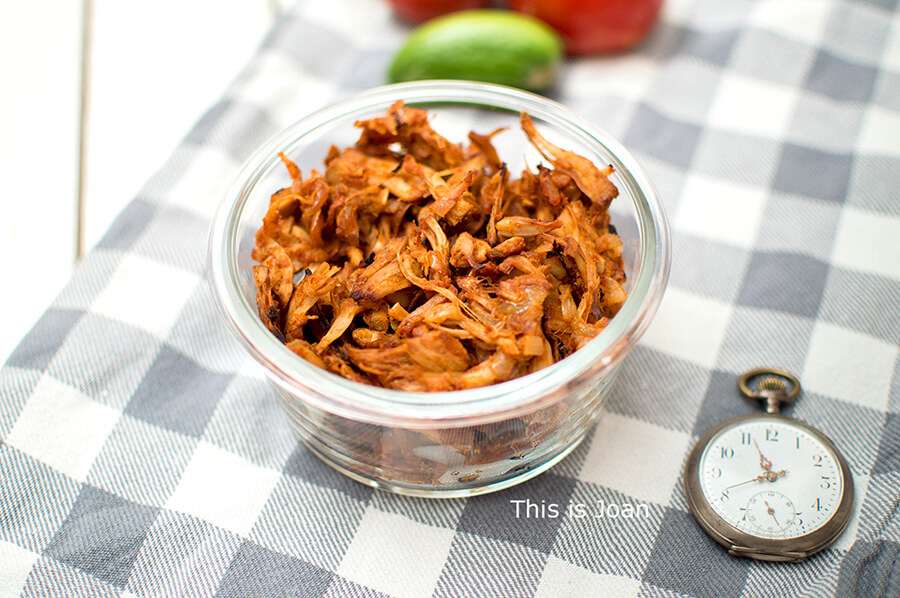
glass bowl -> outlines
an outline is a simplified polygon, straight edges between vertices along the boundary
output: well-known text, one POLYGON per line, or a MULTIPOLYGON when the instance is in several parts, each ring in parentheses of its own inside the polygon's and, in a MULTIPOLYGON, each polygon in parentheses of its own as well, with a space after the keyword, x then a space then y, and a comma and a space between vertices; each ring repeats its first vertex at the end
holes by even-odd
POLYGON ((665 213, 647 176, 629 152, 611 136, 556 102, 520 90, 487 84, 456 81, 426 81, 379 87, 310 114, 265 143, 242 167, 210 226, 209 278, 224 324, 263 368, 292 426, 313 452, 335 469, 365 484, 401 494, 434 497, 466 496, 498 490, 529 479, 557 463, 577 446, 600 413, 621 362, 650 323, 667 284, 670 250, 665 213), (330 145, 351 146, 359 136, 353 122, 382 115, 397 100, 429 110, 435 130, 454 142, 463 142, 471 129, 484 134, 504 125, 510 129, 493 138, 499 154, 515 175, 527 165, 533 169, 541 160, 518 126, 519 111, 528 111, 540 132, 556 145, 587 157, 599 165, 610 164, 616 169, 611 179, 620 190, 610 209, 612 221, 624 243, 627 300, 606 328, 587 345, 551 366, 511 381, 473 389, 431 393, 398 391, 354 382, 332 374, 298 357, 268 331, 258 317, 251 251, 272 193, 291 182, 277 154, 281 150, 305 172, 320 169, 330 145))

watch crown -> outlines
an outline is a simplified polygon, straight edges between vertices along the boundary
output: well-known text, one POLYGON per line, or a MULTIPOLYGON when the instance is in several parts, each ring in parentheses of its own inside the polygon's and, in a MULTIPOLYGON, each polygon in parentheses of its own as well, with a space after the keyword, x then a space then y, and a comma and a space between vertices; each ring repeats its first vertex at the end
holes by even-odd
POLYGON ((789 372, 775 368, 764 367, 753 369, 743 373, 738 379, 738 387, 741 393, 746 397, 764 401, 767 413, 779 413, 781 403, 789 402, 796 398, 800 391, 800 382, 794 375, 789 372), (755 387, 752 391, 748 384, 756 379, 755 387))
POLYGON ((787 387, 783 380, 773 377, 768 377, 759 381, 756 385, 756 391, 779 391, 786 392, 787 387))

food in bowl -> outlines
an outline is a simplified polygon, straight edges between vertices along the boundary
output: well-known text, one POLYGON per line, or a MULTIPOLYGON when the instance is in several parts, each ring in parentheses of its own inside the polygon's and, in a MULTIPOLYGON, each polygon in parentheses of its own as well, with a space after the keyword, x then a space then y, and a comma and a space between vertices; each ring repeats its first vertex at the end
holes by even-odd
MULTIPOLYGON (((331 466, 353 479, 391 492, 434 498, 469 496, 499 490, 527 480, 557 464, 584 439, 616 384, 622 363, 653 318, 664 291, 670 263, 670 246, 664 210, 647 174, 633 156, 616 139, 567 108, 544 97, 510 88, 468 81, 427 81, 379 87, 339 101, 300 119, 261 145, 240 169, 212 223, 209 241, 209 281, 222 321, 260 368, 291 425, 310 450, 331 466), (420 392, 360 383, 325 370, 296 355, 260 320, 253 267, 260 263, 252 258, 260 223, 271 207, 271 196, 288 179, 280 152, 302 167, 321 164, 331 146, 352 147, 360 136, 353 123, 383 117, 399 99, 408 107, 427 109, 436 127, 451 140, 466 140, 469 131, 507 130, 490 137, 492 144, 514 173, 545 159, 520 132, 521 112, 527 112, 541 135, 558 147, 573 151, 597 165, 611 165, 614 170, 609 176, 619 193, 608 209, 621 240, 627 298, 600 333, 560 361, 526 375, 493 384, 441 392, 420 392)), ((640 385, 629 381, 619 392, 640 392, 640 385)))
POLYGON ((319 367, 357 382, 405 391, 451 391, 498 383, 541 370, 584 346, 605 328, 626 299, 622 243, 610 221, 608 207, 619 191, 609 179, 613 166, 600 168, 582 156, 553 144, 540 134, 528 113, 520 114, 521 131, 547 162, 512 176, 491 140, 504 129, 484 134, 469 132, 467 145, 449 141, 432 128, 427 111, 395 102, 384 115, 355 122, 361 133, 356 144, 342 149, 332 146, 325 157, 323 173, 313 170, 305 177, 295 163, 281 153, 292 184, 275 192, 256 236, 254 276, 258 313, 264 325, 296 354, 319 367))

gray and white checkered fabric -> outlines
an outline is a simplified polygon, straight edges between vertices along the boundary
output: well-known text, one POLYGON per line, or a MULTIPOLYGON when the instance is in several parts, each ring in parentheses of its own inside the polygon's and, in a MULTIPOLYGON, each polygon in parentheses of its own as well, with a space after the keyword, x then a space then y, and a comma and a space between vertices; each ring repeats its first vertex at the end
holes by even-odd
POLYGON ((674 255, 671 283, 654 324, 624 364, 604 417, 586 443, 551 471, 508 491, 466 500, 431 501, 386 495, 346 479, 320 463, 293 435, 262 377, 217 319, 203 275, 209 219, 242 160, 267 137, 326 102, 381 83, 388 60, 408 32, 379 0, 302 1, 275 26, 256 56, 121 215, 0 373, 0 596, 115 596, 554 597, 577 596, 900 596, 900 11, 897 0, 669 0, 653 35, 634 53, 570 61, 553 96, 620 138, 647 168, 667 206, 673 229, 674 255), (853 520, 835 545, 801 565, 769 564, 733 558, 704 535, 687 510, 680 477, 687 451, 699 435, 721 419, 754 409, 735 395, 735 375, 759 364, 776 364, 799 374, 806 392, 792 413, 822 428, 843 449, 851 465, 858 496, 853 520), (596 510, 598 504, 641 507, 636 517, 574 517, 580 505, 596 510), (516 517, 515 500, 559 506, 560 516, 516 517))

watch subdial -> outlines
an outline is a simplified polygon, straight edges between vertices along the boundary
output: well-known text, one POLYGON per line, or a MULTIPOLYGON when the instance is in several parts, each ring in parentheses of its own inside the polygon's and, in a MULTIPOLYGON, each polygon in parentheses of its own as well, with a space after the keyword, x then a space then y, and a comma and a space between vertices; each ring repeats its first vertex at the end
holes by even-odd
POLYGON ((769 537, 778 537, 792 525, 794 524, 796 516, 796 510, 792 501, 780 492, 768 490, 756 494, 749 499, 745 508, 745 518, 750 527, 754 528, 756 533, 769 537))

